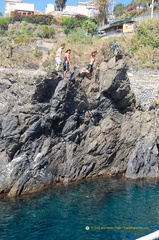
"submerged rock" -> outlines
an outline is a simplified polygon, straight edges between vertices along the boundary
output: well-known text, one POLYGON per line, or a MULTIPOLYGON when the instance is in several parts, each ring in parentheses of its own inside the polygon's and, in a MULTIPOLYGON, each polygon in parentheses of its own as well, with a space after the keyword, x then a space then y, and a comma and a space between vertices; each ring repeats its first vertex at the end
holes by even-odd
POLYGON ((127 68, 122 59, 117 60, 115 57, 107 61, 101 62, 94 72, 92 76, 82 75, 77 71, 70 75, 69 80, 63 80, 57 72, 53 71, 46 74, 39 74, 35 75, 22 72, 2 72, 0 79, 1 86, 0 97, 0 108, 3 109, 0 113, 0 123, 1 127, 0 134, 0 192, 12 196, 36 190, 58 182, 67 182, 100 176, 112 176, 121 175, 126 177, 135 179, 142 178, 158 178, 158 154, 157 141, 158 125, 157 116, 155 110, 149 111, 140 111, 136 109, 136 103, 135 96, 131 90, 130 83, 127 74, 127 68))

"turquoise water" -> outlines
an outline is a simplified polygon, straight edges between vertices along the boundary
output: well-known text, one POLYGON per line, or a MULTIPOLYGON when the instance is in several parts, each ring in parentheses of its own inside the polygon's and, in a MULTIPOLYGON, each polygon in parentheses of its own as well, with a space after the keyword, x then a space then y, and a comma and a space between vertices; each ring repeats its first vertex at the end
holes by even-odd
POLYGON ((57 186, 51 189, 48 189, 38 193, 16 198, 8 199, 0 199, 0 240, 59 240, 119 240, 134 239, 150 233, 159 229, 159 182, 153 181, 146 182, 142 181, 137 182, 133 181, 127 181, 115 179, 96 179, 96 180, 71 184, 64 186, 57 186), (86 230, 86 226, 89 226, 89 230, 86 230))

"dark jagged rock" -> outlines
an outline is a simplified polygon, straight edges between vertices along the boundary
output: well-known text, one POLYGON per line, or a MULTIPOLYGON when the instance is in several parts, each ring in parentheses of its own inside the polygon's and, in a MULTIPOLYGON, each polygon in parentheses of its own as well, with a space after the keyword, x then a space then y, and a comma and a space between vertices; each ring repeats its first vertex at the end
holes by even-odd
POLYGON ((135 97, 131 90, 126 67, 122 59, 113 58, 106 62, 102 62, 94 71, 93 76, 80 75, 78 70, 71 74, 69 80, 62 80, 61 76, 54 71, 44 74, 40 74, 35 75, 28 72, 2 72, 0 79, 1 88, 0 99, 0 142, 0 192, 10 196, 18 195, 27 192, 34 191, 58 182, 68 182, 86 178, 90 178, 98 176, 112 176, 121 175, 126 177, 135 179, 142 178, 158 178, 158 150, 157 146, 158 126, 157 116, 155 110, 147 111, 141 111, 136 108, 136 102, 135 97))

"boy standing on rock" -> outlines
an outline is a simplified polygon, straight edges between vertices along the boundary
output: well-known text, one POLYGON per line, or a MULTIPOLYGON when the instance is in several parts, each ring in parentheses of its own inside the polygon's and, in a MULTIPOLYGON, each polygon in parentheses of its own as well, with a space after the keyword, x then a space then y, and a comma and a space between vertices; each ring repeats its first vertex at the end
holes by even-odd
POLYGON ((63 75, 63 79, 66 79, 66 75, 69 70, 70 60, 71 49, 69 49, 65 52, 64 59, 63 68, 64 72, 63 75))
POLYGON ((80 73, 86 72, 87 73, 92 73, 93 71, 93 67, 95 60, 96 56, 100 50, 101 48, 97 51, 92 51, 91 54, 90 58, 90 62, 86 70, 86 68, 83 68, 81 72, 80 73))
POLYGON ((65 44, 62 44, 60 48, 58 48, 55 58, 56 66, 56 71, 58 71, 60 67, 62 61, 61 60, 61 55, 62 51, 65 47, 65 44))

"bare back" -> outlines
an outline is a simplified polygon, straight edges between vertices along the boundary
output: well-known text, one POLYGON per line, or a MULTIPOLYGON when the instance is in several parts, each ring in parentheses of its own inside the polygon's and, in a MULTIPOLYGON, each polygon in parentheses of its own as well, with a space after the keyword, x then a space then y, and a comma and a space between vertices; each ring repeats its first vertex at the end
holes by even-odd
POLYGON ((57 51, 56 56, 61 57, 62 49, 62 47, 60 47, 57 51))
POLYGON ((64 56, 64 62, 70 62, 70 55, 67 51, 64 56))

